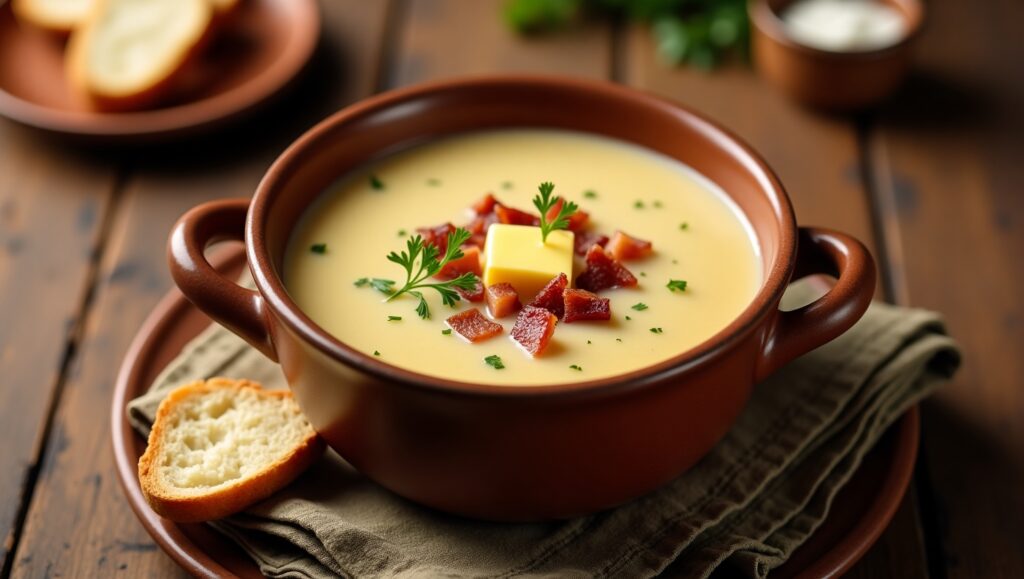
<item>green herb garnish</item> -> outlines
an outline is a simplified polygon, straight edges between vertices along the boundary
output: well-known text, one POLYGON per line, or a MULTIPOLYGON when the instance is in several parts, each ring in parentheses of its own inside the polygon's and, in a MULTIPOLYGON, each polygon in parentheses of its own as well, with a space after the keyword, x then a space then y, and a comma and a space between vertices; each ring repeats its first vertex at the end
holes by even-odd
POLYGON ((687 281, 683 280, 670 280, 666 286, 669 290, 674 292, 677 291, 682 292, 686 290, 687 286, 687 281))
POLYGON ((673 259, 671 260, 672 264, 678 264, 678 260, 677 259, 673 259))
POLYGON ((652 327, 651 329, 650 327, 650 332, 657 334, 662 334, 664 330, 660 327, 652 327))
POLYGON ((620 338, 616 338, 616 341, 621 343, 622 341, 622 339, 620 338))
POLYGON ((403 317, 399 316, 390 315, 386 317, 388 321, 401 321, 403 317))
POLYGON ((446 253, 440 257, 438 249, 434 244, 425 244, 420 234, 407 239, 407 249, 400 253, 392 252, 386 256, 388 260, 402 266, 406 271, 407 278, 403 286, 396 291, 391 292, 386 301, 390 301, 399 296, 407 293, 418 299, 417 314, 422 318, 427 320, 430 316, 429 307, 420 289, 433 288, 440 294, 444 305, 453 306, 461 299, 456 289, 471 290, 479 283, 479 278, 474 273, 465 273, 453 279, 441 282, 426 281, 438 273, 446 264, 463 256, 460 246, 470 238, 471 234, 463 228, 459 228, 448 235, 446 253))
POLYGON ((368 178, 371 188, 375 190, 383 190, 385 187, 384 183, 374 174, 370 174, 368 178))
POLYGON ((592 344, 591 340, 587 340, 587 344, 589 345, 592 344))
POLYGON ((406 237, 408 233, 407 232, 405 229, 399 229, 397 232, 398 237, 406 237))
POLYGON ((655 208, 662 208, 663 206, 661 201, 660 200, 656 200, 652 203, 655 208))
POLYGON ((569 368, 578 371, 582 371, 582 369, 579 365, 573 364, 574 365, 570 365, 569 368))
POLYGON ((569 217, 577 211, 578 207, 574 202, 563 200, 558 196, 552 196, 554 185, 549 182, 544 182, 539 187, 540 193, 534 197, 533 203, 540 213, 540 225, 542 236, 542 242, 546 242, 546 238, 552 231, 560 229, 567 229, 569 224, 569 217), (547 215, 550 209, 557 204, 561 199, 562 203, 557 215, 553 220, 549 221, 547 215))
POLYGON ((444 335, 451 335, 452 333, 452 329, 450 328, 446 329, 444 329, 440 332, 444 335))
POLYGON ((379 356, 381 355, 379 351, 375 350, 373 353, 374 356, 379 356))
POLYGON ((327 250, 327 243, 318 243, 310 246, 310 252, 317 254, 325 254, 327 250))
POLYGON ((625 320, 630 321, 633 319, 630 316, 626 315, 625 318, 625 320))
POLYGON ((357 279, 353 284, 357 287, 362 287, 369 286, 386 295, 390 296, 394 291, 393 287, 396 282, 395 281, 381 278, 367 278, 365 277, 357 279))
POLYGON ((639 302, 630 307, 634 310, 638 311, 642 311, 648 309, 648 307, 645 303, 639 302))
POLYGON ((682 222, 680 225, 680 230, 687 230, 689 229, 689 225, 688 222, 682 222))
POLYGON ((504 369, 505 367, 501 359, 498 355, 492 355, 484 358, 485 363, 491 366, 497 370, 504 369))
POLYGON ((634 208, 639 209, 643 209, 645 206, 642 200, 636 200, 633 205, 634 208))
POLYGON ((597 195, 596 191, 592 190, 587 190, 583 192, 583 196, 588 199, 596 199, 598 195, 597 195))
POLYGON ((643 271, 639 272, 639 274, 641 277, 645 277, 647 276, 646 272, 642 272, 643 271))
POLYGON ((514 186, 513 182, 509 181, 503 181, 501 185, 502 189, 507 190, 511 190, 514 186))
POLYGON ((431 178, 426 181, 426 182, 428 186, 440 186, 442 183, 439 179, 435 178, 431 178))

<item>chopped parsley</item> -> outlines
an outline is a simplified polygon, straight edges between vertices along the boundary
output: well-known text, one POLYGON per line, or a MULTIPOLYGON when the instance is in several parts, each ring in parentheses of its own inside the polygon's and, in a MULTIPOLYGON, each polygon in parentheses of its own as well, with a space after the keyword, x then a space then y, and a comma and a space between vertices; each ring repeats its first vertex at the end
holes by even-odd
POLYGON ((440 186, 442 183, 439 179, 435 178, 431 178, 426 181, 426 182, 428 186, 434 186, 432 187, 440 186))
POLYGON ((384 183, 379 179, 377 175, 371 173, 368 178, 369 179, 369 183, 372 189, 377 190, 383 190, 385 187, 384 183))
POLYGON ((639 209, 643 209, 645 206, 643 201, 641 200, 636 200, 633 205, 634 208, 639 209))
POLYGON ((622 341, 622 339, 620 338, 616 338, 616 341, 621 343, 622 341))
POLYGON ((393 293, 394 289, 393 287, 395 283, 393 280, 378 278, 368 278, 364 277, 356 280, 353 284, 357 287, 362 287, 369 286, 384 294, 389 296, 393 293))
POLYGON ((581 367, 578 365, 574 364, 569 366, 570 369, 578 371, 582 371, 582 367, 581 367))
POLYGON ((514 186, 513 182, 509 181, 503 181, 501 185, 502 189, 507 190, 511 190, 514 186))
POLYGON ((589 345, 593 343, 592 342, 591 340, 587 340, 587 344, 589 345))
POLYGON ((643 271, 639 272, 639 274, 641 277, 645 277, 647 276, 646 272, 642 272, 643 271))
POLYGON ((379 351, 375 350, 373 353, 374 356, 378 356, 379 357, 381 355, 379 351))
POLYGON ((398 237, 403 237, 407 236, 407 231, 404 229, 399 229, 397 232, 398 237))
POLYGON ((657 334, 662 334, 664 330, 660 327, 652 327, 651 329, 650 327, 650 332, 657 334))
POLYGON ((673 259, 671 260, 672 264, 678 264, 678 260, 677 259, 673 259))
POLYGON ((632 308, 631 309, 638 311, 642 311, 648 309, 648 307, 645 303, 641 302, 639 302, 630 307, 632 308))
POLYGON ((625 318, 625 320, 630 321, 633 319, 628 315, 626 315, 625 318))
POLYGON ((452 333, 452 329, 450 328, 446 329, 444 329, 440 332, 444 335, 451 335, 452 333))
POLYGON ((661 201, 660 200, 657 200, 653 201, 653 206, 656 208, 662 208, 663 206, 661 201))
POLYGON ((598 196, 597 192, 593 190, 585 190, 582 195, 586 198, 589 199, 596 199, 598 196))
POLYGON ((683 280, 670 280, 666 286, 669 290, 674 292, 677 291, 682 292, 687 289, 687 281, 683 280))
POLYGON ((689 229, 689 225, 688 222, 682 222, 680 225, 680 230, 687 230, 689 229))
POLYGON ((403 317, 399 316, 390 315, 386 317, 388 321, 401 321, 403 317))
POLYGON ((484 358, 485 363, 497 370, 505 369, 505 367, 501 359, 498 355, 491 355, 484 358))
POLYGON ((327 250, 327 243, 318 243, 310 246, 310 252, 317 254, 325 254, 327 250))
POLYGON ((573 202, 565 200, 558 196, 551 196, 555 186, 549 182, 543 182, 538 188, 540 193, 533 198, 533 204, 538 210, 540 214, 540 226, 542 237, 542 242, 546 242, 547 237, 553 230, 567 229, 569 225, 569 217, 576 213, 578 206, 573 202), (549 210, 558 205, 557 215, 549 221, 548 216, 549 210))

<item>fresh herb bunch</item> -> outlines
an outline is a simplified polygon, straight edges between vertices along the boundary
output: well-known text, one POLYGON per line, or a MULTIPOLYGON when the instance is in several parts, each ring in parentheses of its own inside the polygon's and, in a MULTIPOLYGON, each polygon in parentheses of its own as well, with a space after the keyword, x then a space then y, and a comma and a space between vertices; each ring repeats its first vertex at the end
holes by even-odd
POLYGON ((542 242, 546 242, 547 237, 553 230, 567 229, 569 225, 569 218, 578 211, 578 206, 573 202, 564 200, 554 220, 548 221, 548 212, 562 198, 552 195, 555 185, 549 182, 544 182, 539 187, 540 193, 533 198, 533 204, 540 213, 540 225, 542 236, 542 242))
MULTIPOLYGON (((446 252, 442 257, 434 244, 425 244, 420 234, 407 239, 406 250, 399 253, 393 251, 386 256, 388 260, 402 266, 406 271, 407 278, 403 286, 396 291, 384 291, 390 295, 385 301, 390 301, 406 293, 418 299, 417 313, 422 319, 430 318, 430 310, 426 300, 420 290, 432 288, 440 294, 443 305, 454 306, 461 298, 456 289, 473 290, 479 282, 479 278, 473 273, 465 273, 450 280, 438 282, 426 282, 447 264, 464 256, 460 246, 472 236, 466 229, 459 228, 448 235, 446 252)), ((391 290, 395 284, 394 281, 375 278, 364 282, 379 290, 391 290)))
POLYGON ((505 6, 504 17, 511 27, 520 33, 540 33, 564 28, 577 21, 586 13, 651 24, 659 54, 668 62, 675 65, 685 63, 704 69, 714 68, 728 52, 734 52, 745 58, 749 51, 750 27, 746 9, 746 0, 508 0, 505 6))

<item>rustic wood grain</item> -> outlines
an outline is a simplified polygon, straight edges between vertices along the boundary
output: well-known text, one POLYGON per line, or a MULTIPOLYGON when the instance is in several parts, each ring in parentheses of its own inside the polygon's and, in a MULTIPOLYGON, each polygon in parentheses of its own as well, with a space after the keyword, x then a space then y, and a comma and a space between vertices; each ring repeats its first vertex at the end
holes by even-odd
POLYGON ((304 128, 344 104, 371 93, 376 83, 380 48, 388 7, 386 2, 367 3, 362 0, 332 0, 324 3, 325 40, 304 80, 292 94, 262 116, 274 124, 251 121, 223 136, 164 148, 120 153, 133 170, 125 182, 101 264, 94 308, 89 313, 81 345, 71 365, 66 386, 55 417, 51 438, 15 560, 14 577, 40 577, 53 574, 96 577, 113 576, 180 576, 183 572, 155 546, 131 512, 115 479, 107 417, 115 374, 127 346, 153 305, 170 287, 164 250, 166 236, 175 219, 191 206, 213 198, 250 195, 269 162, 304 128))
MULTIPOLYGON (((786 186, 800 224, 830 227, 855 235, 877 254, 870 201, 863 179, 865 173, 855 122, 851 117, 821 115, 798 107, 758 79, 742 62, 736 62, 709 73, 689 68, 670 68, 658 60, 652 38, 645 27, 633 26, 625 32, 620 74, 624 83, 659 94, 701 111, 738 134, 764 156, 786 186)), ((893 522, 876 545, 849 574, 853 577, 887 576, 912 578, 925 576, 925 556, 915 503, 905 498, 893 522)), ((882 298, 881 280, 876 293, 882 298)))
POLYGON ((524 38, 511 31, 500 18, 504 0, 408 0, 393 49, 394 67, 388 77, 388 85, 392 87, 453 76, 516 72, 555 74, 607 79, 611 73, 612 55, 611 28, 605 23, 593 22, 560 34, 534 38, 524 38))
POLYGON ((899 303, 937 309, 947 316, 950 332, 963 344, 965 364, 954 382, 923 408, 922 491, 930 550, 930 568, 935 577, 1024 578, 1021 540, 1024 535, 1024 331, 1024 189, 1024 43, 1020 40, 1019 24, 1024 21, 1024 4, 1016 2, 965 3, 945 0, 928 3, 927 27, 918 44, 916 73, 902 94, 879 115, 871 139, 875 186, 890 247, 899 303))
POLYGON ((69 339, 78 332, 79 319, 94 270, 94 255, 101 241, 101 232, 116 178, 113 166, 54 147, 52 143, 6 121, 0 124, 0 442, 0 568, 10 568, 19 517, 34 478, 52 406, 59 391, 59 374, 68 353, 69 339))

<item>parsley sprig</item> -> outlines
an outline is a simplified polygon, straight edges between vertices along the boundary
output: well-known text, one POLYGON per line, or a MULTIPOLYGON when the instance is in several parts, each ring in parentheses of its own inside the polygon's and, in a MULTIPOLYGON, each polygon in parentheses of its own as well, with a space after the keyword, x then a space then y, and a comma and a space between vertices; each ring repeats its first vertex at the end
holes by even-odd
POLYGON ((539 185, 540 193, 533 198, 533 203, 540 213, 540 225, 542 236, 542 242, 546 242, 546 238, 552 231, 560 229, 567 229, 569 225, 569 217, 578 211, 578 206, 573 202, 564 200, 554 220, 548 221, 548 211, 563 198, 552 195, 555 186, 550 182, 545 182, 539 185))
POLYGON ((441 271, 446 264, 463 256, 460 246, 470 238, 471 234, 463 228, 458 228, 447 236, 447 249, 442 257, 435 244, 426 244, 420 235, 411 236, 406 243, 406 250, 399 253, 393 251, 387 255, 387 260, 402 266, 406 271, 407 278, 403 286, 390 294, 386 301, 391 301, 401 295, 408 294, 418 299, 417 314, 424 319, 430 318, 430 310, 421 290, 431 288, 440 293, 443 305, 454 306, 461 298, 456 289, 473 290, 479 282, 479 278, 473 273, 464 273, 450 280, 438 282, 426 281, 441 271))

